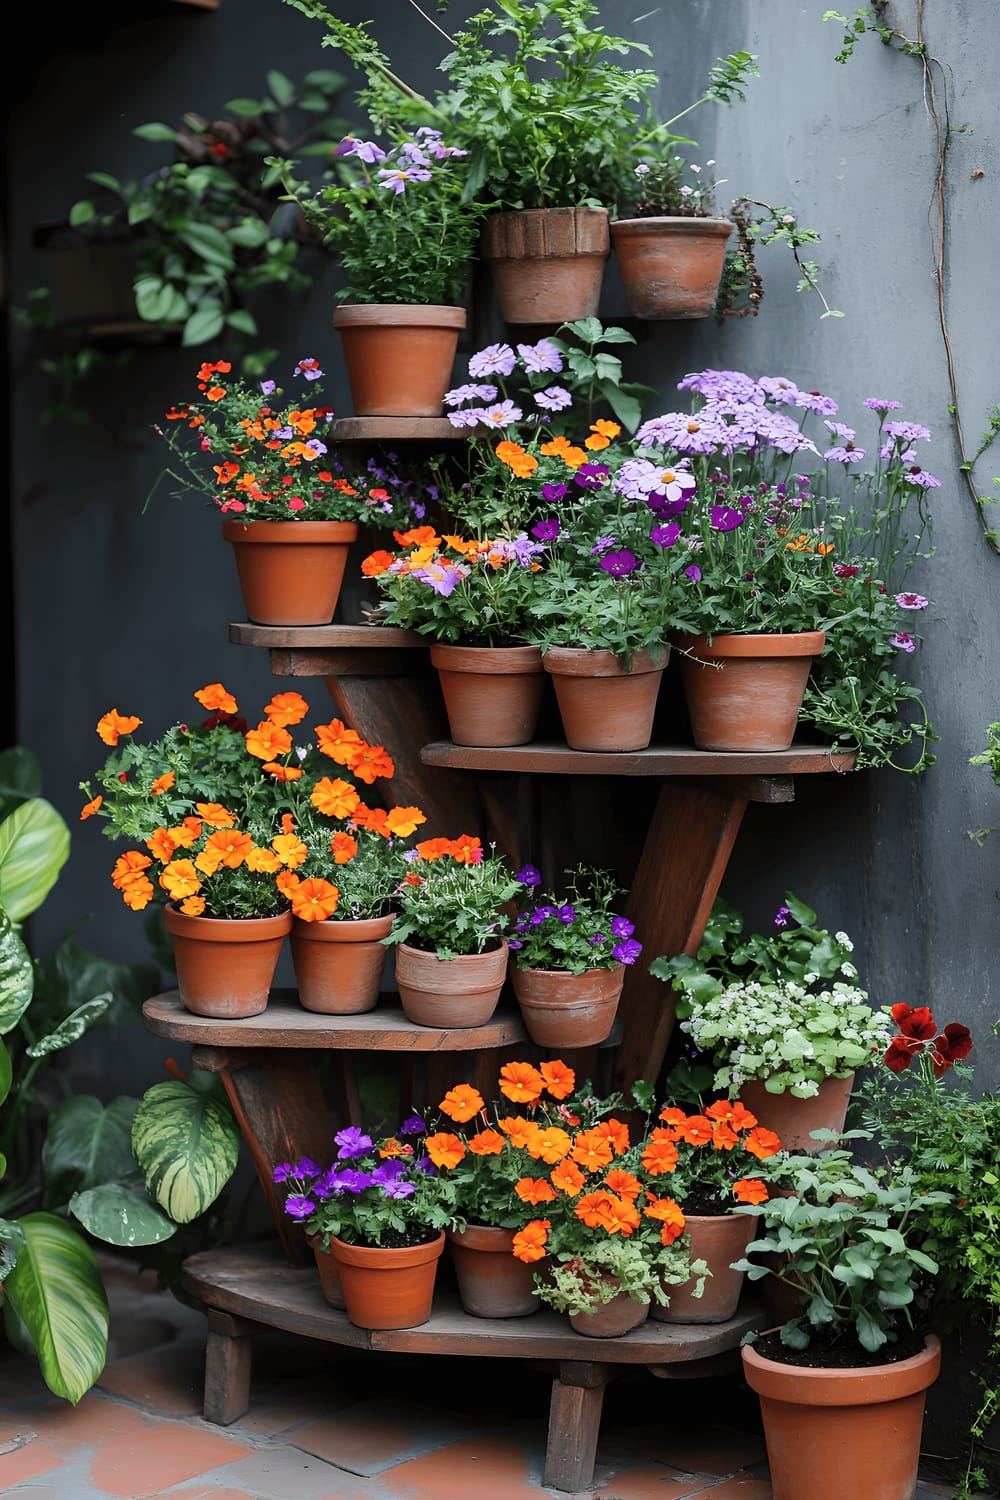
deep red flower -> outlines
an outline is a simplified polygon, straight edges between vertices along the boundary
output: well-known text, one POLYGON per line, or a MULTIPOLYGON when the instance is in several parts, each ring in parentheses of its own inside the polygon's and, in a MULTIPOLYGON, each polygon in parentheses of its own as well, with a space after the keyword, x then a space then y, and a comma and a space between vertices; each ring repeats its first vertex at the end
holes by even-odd
POLYGON ((940 1077, 946 1071, 957 1061, 964 1059, 972 1049, 972 1039, 968 1028, 958 1023, 950 1023, 945 1027, 944 1032, 938 1035, 931 1048, 933 1069, 936 1077, 940 1077))
POLYGON ((923 1050, 919 1044, 915 1046, 903 1036, 896 1036, 892 1040, 885 1054, 886 1065, 894 1072, 902 1072, 908 1068, 916 1052, 923 1050))
POLYGON ((930 1009, 926 1006, 913 1009, 905 1003, 900 1003, 892 1007, 891 1013, 903 1036, 923 1041, 927 1041, 933 1038, 937 1028, 930 1009))

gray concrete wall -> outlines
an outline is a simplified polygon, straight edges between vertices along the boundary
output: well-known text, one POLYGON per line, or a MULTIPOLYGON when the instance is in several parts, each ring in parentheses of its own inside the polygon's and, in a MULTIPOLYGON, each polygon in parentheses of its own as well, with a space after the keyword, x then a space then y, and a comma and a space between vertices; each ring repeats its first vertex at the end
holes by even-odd
MULTIPOLYGON (((829 301, 847 316, 820 321, 817 299, 796 294, 794 266, 781 246, 761 253, 767 295, 757 320, 650 326, 629 372, 662 391, 662 410, 677 405, 676 380, 703 365, 782 375, 837 397, 844 419, 863 427, 863 397, 892 394, 934 432, 927 463, 943 482, 933 496, 938 553, 914 584, 932 599, 922 649, 912 661, 940 736, 937 764, 920 779, 893 772, 803 780, 795 806, 752 810, 723 890, 755 920, 766 921, 788 887, 857 939, 860 970, 876 1000, 933 1004, 940 1021, 963 1020, 975 1030, 982 1082, 1000 1083, 997 1048, 987 1035, 1000 1010, 997 947, 1000 888, 1000 834, 980 850, 966 830, 1000 821, 1000 790, 967 760, 982 747, 986 723, 1000 716, 999 558, 988 550, 959 472, 934 274, 935 147, 919 63, 865 38, 849 67, 835 64, 841 30, 820 20, 827 0, 665 0, 637 22, 618 0, 601 6, 607 27, 650 41, 663 74, 663 113, 674 113, 696 95, 713 60, 742 46, 758 55, 761 75, 744 104, 703 110, 690 125, 731 192, 789 204, 824 237, 816 252, 829 301)), ((191 709, 193 688, 220 678, 253 712, 273 691, 266 655, 228 644, 227 622, 242 616, 232 560, 210 508, 158 498, 142 513, 163 456, 151 427, 168 404, 186 394, 202 351, 151 350, 110 383, 93 428, 38 431, 33 419, 42 397, 27 339, 15 333, 13 352, 13 532, 16 572, 18 738, 42 759, 46 792, 74 827, 71 861, 31 930, 41 952, 90 912, 79 941, 111 957, 146 958, 142 920, 125 911, 107 879, 112 846, 77 819, 80 782, 104 756, 93 725, 108 707, 139 713, 154 733, 191 709)), ((16 303, 48 273, 31 240, 32 225, 63 214, 95 167, 129 176, 159 164, 161 149, 130 137, 131 126, 262 91, 265 69, 275 65, 293 77, 340 60, 320 47, 321 29, 278 0, 224 0, 216 13, 184 7, 113 30, 86 55, 52 55, 22 87, 9 137, 11 299, 16 303)), ((1000 17, 990 0, 925 4, 928 48, 943 62, 953 126, 945 194, 948 234, 945 297, 968 447, 974 447, 1000 389, 997 360, 995 267, 1000 256, 995 78, 1000 75, 1000 17)), ((332 405, 351 409, 330 319, 337 271, 324 266, 306 305, 282 313, 268 341, 281 344, 281 369, 308 353, 324 362, 332 405)), ((352 0, 335 8, 350 19, 378 18, 382 41, 415 81, 434 87, 435 37, 405 0, 352 0)), ((626 311, 612 268, 601 313, 611 322, 626 311)), ((1000 472, 1000 447, 979 466, 981 490, 1000 472)), ((456 0, 443 23, 457 22, 476 7, 456 0)), ((326 694, 318 681, 306 695, 324 713, 326 694)), ((900 18, 912 25, 914 0, 901 0, 900 18)))

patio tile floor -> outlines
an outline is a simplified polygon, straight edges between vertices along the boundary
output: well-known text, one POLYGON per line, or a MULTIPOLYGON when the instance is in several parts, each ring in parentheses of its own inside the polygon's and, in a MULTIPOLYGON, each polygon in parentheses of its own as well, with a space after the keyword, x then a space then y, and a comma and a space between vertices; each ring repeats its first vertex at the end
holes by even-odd
MULTIPOLYGON (((663 1381, 633 1370, 608 1388, 593 1486, 572 1496, 541 1485, 550 1375, 532 1365, 512 1361, 360 1354, 274 1333, 255 1338, 252 1403, 246 1415, 225 1429, 200 1418, 205 1328, 203 1315, 155 1288, 152 1277, 110 1260, 104 1268, 113 1318, 109 1364, 97 1385, 75 1408, 49 1395, 32 1360, 7 1350, 0 1359, 0 1493, 22 1500, 471 1500, 695 1500, 773 1500, 755 1401, 739 1380, 663 1381)), ((927 1478, 915 1500, 941 1500, 949 1491, 927 1478)))

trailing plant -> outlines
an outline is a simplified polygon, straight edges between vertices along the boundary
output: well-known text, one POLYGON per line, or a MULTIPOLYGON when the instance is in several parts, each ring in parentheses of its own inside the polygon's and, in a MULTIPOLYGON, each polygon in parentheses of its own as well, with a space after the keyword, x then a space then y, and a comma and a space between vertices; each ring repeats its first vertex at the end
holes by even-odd
MULTIPOLYGON (((986 727, 986 746, 983 752, 970 758, 970 764, 978 766, 983 765, 989 766, 995 784, 1000 787, 1000 722, 994 722, 986 727)), ((981 844, 990 833, 1000 831, 996 826, 970 832, 970 837, 981 844)))

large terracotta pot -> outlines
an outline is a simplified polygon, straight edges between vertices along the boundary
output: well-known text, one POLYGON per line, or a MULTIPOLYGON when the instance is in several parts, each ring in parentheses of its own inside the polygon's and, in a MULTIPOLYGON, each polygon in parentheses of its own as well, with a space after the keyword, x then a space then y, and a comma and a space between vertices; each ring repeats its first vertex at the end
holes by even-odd
POLYGON ((441 415, 443 395, 450 385, 459 334, 466 325, 466 312, 461 306, 368 304, 337 307, 332 322, 340 336, 355 412, 358 416, 436 417, 441 415))
POLYGON ((427 1322, 430 1317, 438 1263, 446 1243, 443 1231, 427 1243, 399 1248, 382 1248, 348 1244, 331 1235, 330 1248, 337 1263, 348 1318, 355 1326, 370 1329, 395 1329, 415 1327, 427 1322))
POLYGON ((285 938, 293 925, 290 911, 262 918, 229 920, 189 916, 168 904, 164 909, 164 926, 172 940, 180 999, 186 1008, 194 1014, 227 1020, 256 1016, 266 1009, 272 981, 285 938))
POLYGON ((325 1301, 331 1306, 339 1310, 344 1310, 346 1305, 341 1282, 338 1264, 330 1248, 325 1248, 316 1236, 306 1236, 312 1249, 325 1301))
POLYGON ((618 1337, 643 1324, 649 1316, 649 1304, 632 1299, 627 1292, 618 1292, 610 1301, 600 1306, 590 1313, 570 1314, 569 1321, 575 1332, 589 1337, 600 1338, 618 1337))
POLYGON ((463 1309, 470 1315, 489 1318, 521 1317, 537 1311, 540 1305, 534 1284, 535 1267, 513 1256, 514 1231, 495 1227, 469 1224, 464 1231, 447 1230, 446 1234, 463 1309))
POLYGON ((822 631, 781 634, 715 635, 710 646, 706 636, 682 636, 677 643, 684 651, 680 659, 682 682, 696 748, 717 751, 784 751, 791 746, 812 661, 821 653, 826 639, 822 631))
POLYGON ((678 216, 640 218, 616 221, 609 229, 620 277, 630 310, 635 317, 651 320, 704 318, 711 313, 716 301, 725 258, 726 242, 734 226, 726 219, 678 216))
POLYGON ((532 645, 500 648, 439 644, 431 646, 430 661, 438 671, 452 742, 465 746, 506 747, 530 743, 537 725, 545 680, 540 649, 532 645))
POLYGON ((745 1274, 731 1269, 731 1263, 742 1257, 757 1228, 757 1220, 748 1215, 725 1213, 718 1215, 685 1215, 685 1227, 691 1260, 704 1259, 711 1273, 705 1280, 702 1297, 693 1297, 693 1283, 665 1288, 671 1298, 668 1307, 653 1302, 649 1313, 654 1320, 685 1324, 725 1322, 736 1314, 745 1274))
POLYGON ((366 920, 337 920, 333 918, 319 922, 307 922, 294 918, 291 932, 291 947, 300 1003, 308 1011, 325 1014, 343 1015, 367 1012, 376 1006, 387 954, 383 939, 389 935, 394 917, 390 915, 366 920))
POLYGON ((848 1496, 864 1500, 911 1500, 915 1494, 926 1391, 938 1377, 941 1360, 940 1340, 928 1335, 923 1352, 895 1363, 849 1369, 802 1367, 764 1359, 750 1344, 742 1348, 744 1376, 759 1398, 767 1447, 773 1500, 842 1500, 848 1496))
POLYGON ((610 253, 609 215, 606 209, 583 207, 556 207, 536 209, 503 211, 486 215, 482 235, 482 258, 489 266, 501 316, 509 324, 555 325, 597 314, 605 265, 610 253))
POLYGON ((612 651, 550 646, 543 655, 543 667, 552 677, 567 744, 574 750, 619 751, 642 749, 649 745, 660 682, 669 658, 668 647, 657 653, 638 651, 633 654, 630 669, 626 671, 612 651))
POLYGON ((848 1077, 824 1079, 816 1095, 802 1099, 789 1092, 769 1093, 762 1080, 753 1080, 743 1084, 739 1092, 740 1102, 756 1116, 760 1125, 774 1132, 780 1137, 784 1150, 811 1153, 816 1153, 830 1148, 835 1142, 818 1141, 811 1138, 810 1131, 818 1129, 843 1130, 855 1076, 852 1072, 848 1077))
POLYGON ((404 1014, 414 1023, 437 1028, 473 1028, 487 1024, 495 1011, 507 972, 508 952, 506 941, 502 939, 499 946, 486 952, 442 960, 435 954, 400 943, 396 949, 396 981, 404 1014))
POLYGON ((356 523, 325 521, 256 521, 246 524, 228 518, 223 521, 223 538, 232 544, 247 618, 253 622, 266 625, 323 625, 331 623, 340 594, 350 545, 357 537, 356 523))
POLYGON ((624 966, 618 963, 612 968, 595 968, 578 975, 557 971, 523 969, 514 964, 511 969, 512 984, 529 1037, 539 1046, 549 1049, 578 1048, 597 1044, 606 1040, 611 1032, 616 1018, 624 981, 624 966))

